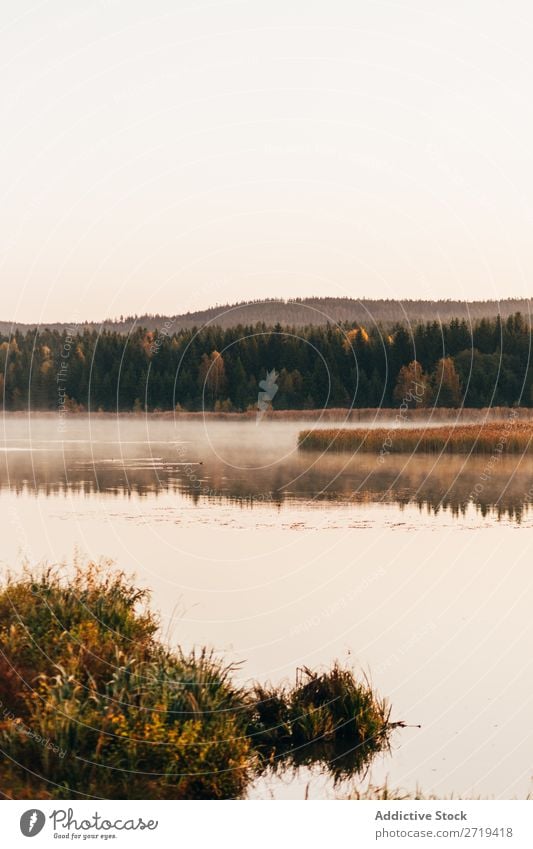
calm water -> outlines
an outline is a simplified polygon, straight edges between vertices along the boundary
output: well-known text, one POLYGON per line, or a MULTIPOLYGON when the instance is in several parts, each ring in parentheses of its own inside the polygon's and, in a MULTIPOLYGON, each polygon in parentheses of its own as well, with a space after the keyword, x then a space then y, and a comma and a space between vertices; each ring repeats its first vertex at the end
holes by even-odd
MULTIPOLYGON (((54 417, 5 417, 0 434, 0 501, 4 526, 0 554, 4 570, 31 561, 110 557, 152 589, 154 605, 162 611, 164 633, 183 645, 208 644, 242 663, 240 677, 277 681, 294 676, 295 667, 328 665, 337 657, 368 673, 377 689, 393 703, 393 718, 422 726, 397 732, 392 754, 374 761, 370 779, 413 790, 418 785, 427 793, 523 798, 530 791, 533 762, 531 740, 533 631, 531 555, 533 548, 533 459, 504 458, 487 468, 488 457, 390 457, 381 466, 373 456, 299 454, 296 449, 297 432, 310 423, 266 421, 247 422, 72 418, 62 434, 54 417)), ((333 794, 323 776, 306 774, 258 783, 251 796, 301 799, 308 784, 310 797, 333 794)))

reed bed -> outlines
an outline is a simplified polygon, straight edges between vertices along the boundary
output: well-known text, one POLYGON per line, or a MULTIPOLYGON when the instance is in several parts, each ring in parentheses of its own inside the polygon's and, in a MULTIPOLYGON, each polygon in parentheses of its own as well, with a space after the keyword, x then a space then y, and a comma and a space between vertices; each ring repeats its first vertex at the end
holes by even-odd
POLYGON ((420 453, 487 454, 492 455, 533 453, 533 422, 519 421, 515 418, 510 418, 506 421, 478 424, 461 424, 411 428, 399 427, 367 429, 361 428, 304 430, 299 433, 298 446, 301 450, 350 452, 361 451, 379 453, 382 457, 391 453, 420 453))

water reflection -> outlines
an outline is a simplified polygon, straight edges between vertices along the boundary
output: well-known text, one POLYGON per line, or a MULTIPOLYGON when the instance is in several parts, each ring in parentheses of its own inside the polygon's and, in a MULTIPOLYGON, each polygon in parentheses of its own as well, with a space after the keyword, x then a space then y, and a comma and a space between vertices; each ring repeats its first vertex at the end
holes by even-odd
POLYGON ((45 495, 69 492, 89 496, 105 493, 112 495, 178 493, 197 503, 201 501, 224 501, 243 505, 305 503, 325 506, 329 503, 383 503, 418 506, 435 514, 443 510, 462 516, 472 504, 481 515, 508 516, 519 522, 529 509, 533 496, 533 459, 525 457, 501 457, 489 467, 486 455, 473 457, 420 455, 408 457, 392 455, 381 465, 373 455, 363 453, 353 457, 339 454, 299 453, 295 447, 299 424, 258 426, 248 423, 236 426, 220 421, 207 428, 198 423, 182 425, 153 421, 148 432, 131 422, 105 422, 79 424, 77 430, 64 440, 51 433, 48 421, 34 421, 29 432, 21 433, 20 425, 13 421, 5 431, 0 454, 0 489, 45 495))

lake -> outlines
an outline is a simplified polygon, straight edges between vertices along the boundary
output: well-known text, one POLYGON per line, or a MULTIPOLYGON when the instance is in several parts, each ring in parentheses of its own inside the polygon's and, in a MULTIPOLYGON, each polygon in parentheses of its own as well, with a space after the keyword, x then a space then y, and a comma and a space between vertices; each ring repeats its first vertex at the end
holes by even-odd
MULTIPOLYGON (((162 612, 162 634, 186 647, 207 644, 240 665, 235 677, 275 682, 294 677, 296 667, 330 665, 336 657, 369 676, 377 690, 392 702, 392 718, 417 726, 396 731, 392 753, 374 759, 368 780, 414 791, 418 785, 426 794, 524 798, 531 789, 532 761, 531 737, 533 633, 531 556, 533 549, 533 458, 500 457, 488 467, 488 457, 390 455, 381 465, 374 456, 297 452, 297 433, 310 422, 271 420, 220 421, 215 418, 70 417, 63 432, 54 416, 5 415, 0 442, 0 496, 3 520, 2 569, 16 571, 24 563, 110 558, 153 591, 153 606, 162 612)), ((253 798, 323 798, 336 793, 324 776, 304 770, 297 775, 261 780, 250 791, 253 798)))

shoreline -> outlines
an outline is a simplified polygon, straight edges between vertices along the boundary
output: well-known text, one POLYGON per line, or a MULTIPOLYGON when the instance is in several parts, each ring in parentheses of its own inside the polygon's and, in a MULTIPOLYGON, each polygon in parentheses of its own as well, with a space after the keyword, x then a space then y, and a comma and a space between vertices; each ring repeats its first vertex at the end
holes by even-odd
MULTIPOLYGON (((398 408, 357 408, 349 409, 341 408, 298 410, 273 410, 261 413, 261 421, 309 421, 384 422, 434 421, 439 423, 464 422, 505 421, 512 415, 514 419, 525 421, 533 420, 533 407, 435 408, 402 409, 398 408)), ((140 421, 144 419, 190 421, 207 419, 233 422, 244 421, 255 421, 258 411, 254 410, 241 412, 191 411, 168 411, 135 412, 131 411, 70 411, 61 417, 63 423, 71 418, 78 421, 86 419, 111 420, 118 418, 140 421)), ((56 410, 23 410, 19 411, 1 411, 2 419, 31 419, 36 418, 53 420, 60 417, 56 410)))

